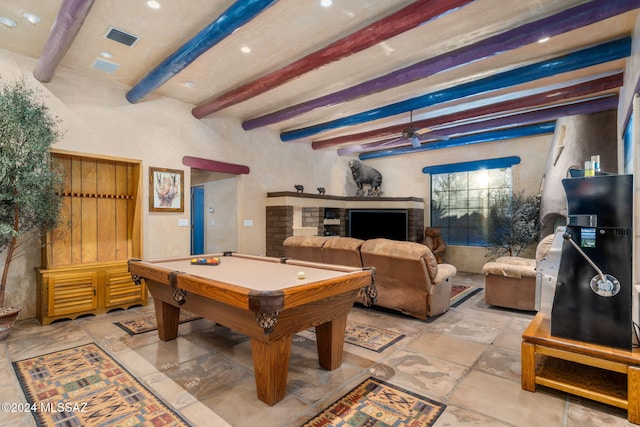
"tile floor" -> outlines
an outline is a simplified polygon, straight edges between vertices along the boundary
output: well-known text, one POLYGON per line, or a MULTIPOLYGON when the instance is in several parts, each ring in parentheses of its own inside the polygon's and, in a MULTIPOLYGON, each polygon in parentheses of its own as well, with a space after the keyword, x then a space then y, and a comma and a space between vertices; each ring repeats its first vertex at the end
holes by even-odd
MULTIPOLYGON (((481 292, 433 321, 427 322, 394 314, 355 307, 350 315, 350 320, 404 333, 406 337, 380 354, 346 343, 343 366, 331 372, 318 369, 313 332, 305 332, 295 336, 290 363, 286 398, 271 408, 256 399, 249 340, 245 337, 204 319, 181 325, 179 337, 172 342, 160 342, 155 331, 131 337, 113 323, 154 313, 153 305, 41 326, 36 319, 19 321, 5 342, 0 343, 0 402, 25 402, 24 398, 10 362, 95 341, 194 426, 299 426, 366 378, 372 375, 435 400, 446 403, 447 407, 434 427, 459 426, 627 426, 626 412, 544 388, 532 394, 520 388, 520 345, 522 333, 534 314, 488 307, 481 292)), ((0 417, 1 426, 36 426, 30 414, 3 413, 0 417)), ((455 282, 482 286, 482 275, 459 273, 455 282)))

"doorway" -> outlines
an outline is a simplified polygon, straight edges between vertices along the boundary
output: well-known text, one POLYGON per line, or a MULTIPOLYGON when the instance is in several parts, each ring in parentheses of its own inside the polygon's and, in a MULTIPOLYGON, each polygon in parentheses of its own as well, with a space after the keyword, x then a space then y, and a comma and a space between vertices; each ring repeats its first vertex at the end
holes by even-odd
POLYGON ((192 228, 191 241, 192 254, 214 253, 238 250, 238 207, 237 188, 238 182, 237 175, 201 170, 191 168, 191 177, 192 206, 191 213, 192 228))
POLYGON ((194 187, 191 187, 191 255, 203 254, 205 246, 205 216, 204 212, 205 200, 205 191, 203 186, 198 186, 194 187))

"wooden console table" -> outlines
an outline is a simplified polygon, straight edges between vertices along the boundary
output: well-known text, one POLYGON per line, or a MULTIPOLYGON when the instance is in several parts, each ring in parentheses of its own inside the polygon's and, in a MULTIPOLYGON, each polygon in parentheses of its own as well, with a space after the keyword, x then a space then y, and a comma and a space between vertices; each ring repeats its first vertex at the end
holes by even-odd
POLYGON ((550 335, 550 319, 542 313, 538 313, 523 334, 521 358, 521 375, 522 389, 534 392, 537 384, 587 398, 627 410, 628 421, 635 424, 640 424, 640 348, 629 351, 578 341, 554 337, 550 335))

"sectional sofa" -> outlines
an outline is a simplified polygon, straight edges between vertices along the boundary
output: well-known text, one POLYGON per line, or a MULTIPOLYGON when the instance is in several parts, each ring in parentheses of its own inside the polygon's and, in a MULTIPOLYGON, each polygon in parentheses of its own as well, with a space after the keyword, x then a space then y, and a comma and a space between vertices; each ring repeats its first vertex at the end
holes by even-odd
MULTIPOLYGON (((439 264, 427 246, 419 243, 378 238, 378 239, 363 240, 346 237, 300 236, 290 236, 284 242, 285 257, 314 262, 362 267, 374 267, 377 292, 376 306, 394 310, 421 319, 445 313, 449 307, 453 278, 457 272, 455 266, 445 263, 439 264)), ((360 302, 367 305, 367 299, 363 296, 360 302)))

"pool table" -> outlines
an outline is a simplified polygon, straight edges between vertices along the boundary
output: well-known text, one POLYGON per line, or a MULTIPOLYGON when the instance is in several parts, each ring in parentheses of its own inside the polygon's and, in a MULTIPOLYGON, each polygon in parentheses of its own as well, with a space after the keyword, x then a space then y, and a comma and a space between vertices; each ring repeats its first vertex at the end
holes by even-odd
POLYGON ((228 253, 201 255, 197 257, 211 258, 218 257, 221 262, 217 265, 192 263, 193 257, 174 258, 147 261, 133 260, 129 261, 129 270, 135 282, 144 279, 154 301, 160 340, 167 341, 177 338, 180 309, 184 309, 244 334, 250 338, 258 398, 271 406, 285 397, 289 359, 293 334, 315 326, 319 363, 322 368, 332 371, 341 365, 347 316, 361 289, 373 298, 375 294, 373 270, 268 257, 228 253))

